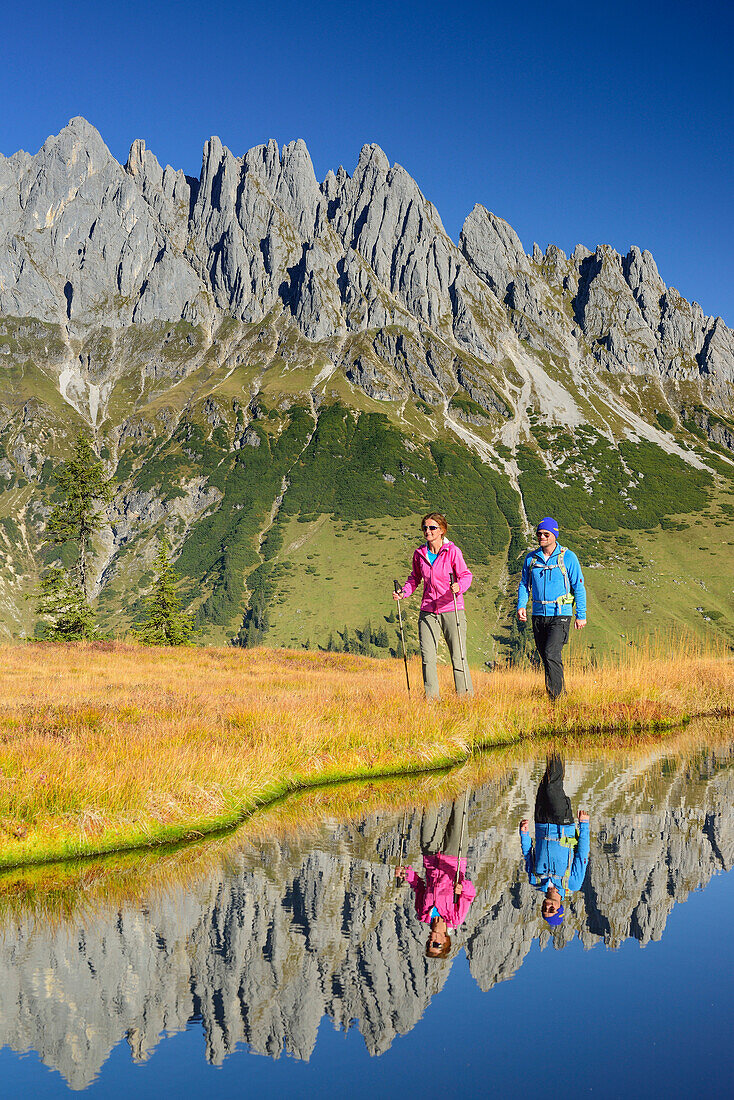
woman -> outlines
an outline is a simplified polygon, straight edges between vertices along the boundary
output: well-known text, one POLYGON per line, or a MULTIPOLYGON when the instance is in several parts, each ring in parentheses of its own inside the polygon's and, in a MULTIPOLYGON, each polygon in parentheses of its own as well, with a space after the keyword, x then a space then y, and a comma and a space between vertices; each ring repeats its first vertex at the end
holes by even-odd
MULTIPOLYGON (((474 885, 467 877, 467 859, 461 855, 462 838, 461 817, 455 801, 450 806, 446 822, 446 806, 424 810, 421 826, 420 841, 425 877, 421 878, 410 864, 396 868, 396 880, 408 882, 415 895, 415 909, 418 919, 430 927, 424 954, 429 958, 447 958, 451 947, 451 931, 457 929, 464 921, 476 893, 474 885)), ((463 814, 467 811, 469 795, 469 790, 465 794, 463 814)))
POLYGON ((468 666, 460 654, 466 652, 466 624, 463 595, 471 585, 472 575, 467 567, 460 549, 446 537, 448 526, 445 516, 434 512, 423 517, 421 527, 427 542, 414 552, 411 573, 402 589, 394 594, 394 600, 410 597, 422 580, 424 588, 419 619, 419 636, 425 692, 427 699, 436 699, 440 696, 437 672, 437 650, 440 633, 445 637, 451 658, 457 694, 474 693, 468 666), (458 607, 459 631, 457 625, 454 604, 455 595, 458 607))

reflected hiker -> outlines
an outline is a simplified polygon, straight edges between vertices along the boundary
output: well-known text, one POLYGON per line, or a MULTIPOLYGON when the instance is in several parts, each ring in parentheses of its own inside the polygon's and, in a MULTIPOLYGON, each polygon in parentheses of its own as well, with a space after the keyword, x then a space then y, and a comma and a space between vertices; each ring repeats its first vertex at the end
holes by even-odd
POLYGON ((590 846, 590 829, 588 812, 579 811, 577 827, 574 821, 571 803, 563 787, 564 763, 561 757, 555 754, 548 757, 545 771, 538 789, 535 806, 535 843, 531 842, 528 819, 520 821, 520 840, 529 882, 545 893, 541 908, 542 916, 550 926, 561 925, 564 914, 564 901, 568 892, 581 889, 587 870, 590 846))
POLYGON ((473 883, 466 878, 467 860, 461 853, 466 844, 465 827, 469 791, 463 799, 454 801, 449 808, 445 806, 426 808, 423 813, 420 838, 425 880, 416 874, 412 866, 398 867, 396 873, 397 881, 407 881, 414 892, 416 913, 420 921, 430 926, 425 953, 427 958, 446 958, 451 948, 451 933, 463 923, 476 893, 473 883))
POLYGON ((473 693, 473 687, 466 657, 466 622, 463 595, 471 585, 472 577, 459 548, 447 538, 448 523, 443 515, 433 512, 423 517, 421 527, 427 542, 415 550, 410 574, 403 588, 393 594, 393 599, 409 598, 422 581, 423 593, 419 618, 419 637, 425 692, 427 699, 437 699, 439 695, 437 668, 437 650, 441 633, 446 641, 452 662, 456 694, 473 693))
POLYGON ((520 622, 527 623, 527 598, 532 597, 532 626, 536 647, 544 668, 546 689, 551 700, 557 699, 565 690, 562 650, 568 639, 574 600, 576 605, 575 629, 581 630, 586 624, 586 594, 583 576, 577 555, 557 542, 559 528, 554 518, 546 517, 537 527, 539 547, 528 553, 523 564, 518 596, 517 613, 520 622))

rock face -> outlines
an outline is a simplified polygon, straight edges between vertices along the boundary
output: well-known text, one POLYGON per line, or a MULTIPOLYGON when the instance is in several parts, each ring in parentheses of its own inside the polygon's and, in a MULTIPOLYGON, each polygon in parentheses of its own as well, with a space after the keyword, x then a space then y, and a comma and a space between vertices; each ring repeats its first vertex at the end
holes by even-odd
MULTIPOLYGON (((94 126, 77 117, 33 157, 23 152, 0 160, 0 315, 33 318, 59 325, 68 338, 101 326, 114 330, 141 323, 188 321, 210 329, 221 314, 257 323, 277 308, 285 310, 309 342, 397 324, 415 332, 428 329, 488 361, 512 330, 539 350, 570 351, 596 369, 702 382, 719 402, 729 396, 734 378, 734 339, 730 330, 663 284, 651 255, 634 247, 624 258, 606 245, 591 253, 580 246, 569 260, 555 247, 527 256, 511 226, 478 204, 468 215, 457 246, 446 235, 437 212, 400 164, 391 165, 378 145, 364 146, 352 177, 341 168, 318 184, 306 145, 300 139, 279 148, 273 140, 237 158, 214 137, 205 144, 199 181, 160 165, 141 139, 134 142, 124 168, 114 160, 94 126)), ((355 372, 353 382, 370 386, 370 372, 355 372)))
POLYGON ((188 217, 188 185, 181 174, 162 173, 154 158, 138 142, 132 149, 128 172, 113 159, 96 130, 80 117, 75 119, 56 137, 49 138, 35 157, 0 158, 0 313, 13 316, 30 316, 71 327, 98 324, 120 327, 135 322, 197 313, 197 297, 206 293, 180 252, 181 227, 176 210, 188 217))
MULTIPOLYGON (((457 953, 466 950, 472 974, 483 991, 514 975, 537 938, 560 949, 577 934, 587 949, 600 942, 614 948, 630 936, 643 944, 662 937, 671 908, 734 862, 733 780, 730 753, 705 753, 692 762, 647 760, 610 777, 599 764, 568 764, 566 786, 574 806, 593 805, 592 850, 586 882, 570 904, 567 919, 552 938, 538 918, 539 898, 523 874, 515 823, 532 805, 542 766, 526 765, 494 786, 475 792, 470 801, 468 862, 478 893, 446 964, 424 958, 425 928, 416 920, 410 889, 396 890, 391 877, 399 846, 400 818, 378 814, 350 827, 324 824, 317 835, 251 846, 190 891, 173 887, 137 904, 49 928, 21 916, 3 925, 2 946, 5 979, 0 995, 0 1042, 18 1051, 34 1050, 78 1089, 90 1084, 116 1043, 126 1037, 134 1059, 145 1060, 166 1032, 183 1029, 193 1017, 201 1017, 208 1059, 218 1064, 243 1041, 256 1053, 310 1058, 324 1014, 342 1029, 356 1021, 370 1054, 379 1054, 418 1023, 431 999, 440 993, 457 953)), ((407 857, 420 867, 418 808, 409 823, 407 857)))

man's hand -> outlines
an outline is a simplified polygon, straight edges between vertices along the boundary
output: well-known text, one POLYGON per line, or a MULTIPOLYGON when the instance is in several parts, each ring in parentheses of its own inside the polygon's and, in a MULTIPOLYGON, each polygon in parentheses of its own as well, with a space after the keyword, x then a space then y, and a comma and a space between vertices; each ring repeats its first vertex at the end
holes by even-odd
POLYGON ((587 620, 585 618, 583 619, 576 618, 575 623, 575 630, 579 630, 583 629, 586 625, 587 620))
POLYGON ((527 608, 519 608, 517 612, 518 620, 523 623, 527 622, 527 608))
POLYGON ((586 811, 580 810, 578 817, 580 823, 588 823, 590 819, 589 815, 586 811))
POLYGON ((529 829, 529 819, 522 819, 520 823, 520 832, 527 833, 529 829))

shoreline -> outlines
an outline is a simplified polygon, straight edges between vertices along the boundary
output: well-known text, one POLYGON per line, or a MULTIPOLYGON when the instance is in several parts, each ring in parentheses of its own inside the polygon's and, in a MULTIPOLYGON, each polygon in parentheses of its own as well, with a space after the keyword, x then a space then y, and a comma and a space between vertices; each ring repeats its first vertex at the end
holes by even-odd
MULTIPOLYGON (((471 701, 448 694, 438 706, 405 695, 403 662, 286 650, 150 649, 125 644, 103 648, 78 645, 2 647, 3 706, 0 712, 0 871, 163 847, 228 832, 262 809, 291 794, 351 782, 416 776, 452 769, 493 750, 547 740, 600 739, 649 733, 664 736, 698 718, 728 719, 733 716, 734 662, 728 657, 685 654, 676 658, 643 657, 589 670, 569 670, 569 693, 560 705, 549 703, 535 673, 507 669, 486 673, 476 669, 477 691, 471 701)), ((449 669, 443 668, 441 688, 448 688, 449 669)))

